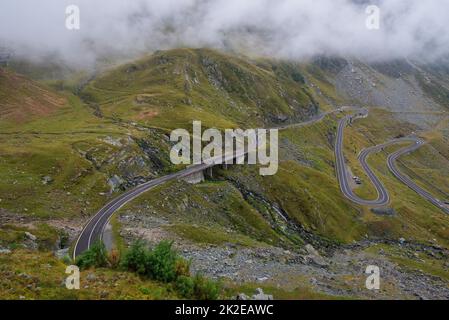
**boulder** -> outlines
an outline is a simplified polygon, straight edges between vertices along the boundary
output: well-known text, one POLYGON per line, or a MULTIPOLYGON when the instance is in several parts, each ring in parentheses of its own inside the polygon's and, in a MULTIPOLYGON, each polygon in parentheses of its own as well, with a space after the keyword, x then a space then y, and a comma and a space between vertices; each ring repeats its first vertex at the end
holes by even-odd
POLYGON ((319 267, 325 267, 328 265, 326 261, 325 260, 313 246, 309 244, 308 243, 305 247, 305 249, 308 254, 305 258, 305 260, 309 262, 314 264, 319 267))
POLYGON ((241 293, 237 295, 236 300, 250 300, 250 297, 243 293, 241 293))
POLYGON ((94 281, 98 278, 94 275, 96 274, 91 273, 90 272, 86 278, 88 281, 94 281))
POLYGON ((273 300, 273 296, 271 295, 265 294, 261 288, 257 288, 255 294, 251 297, 243 293, 238 294, 236 298, 236 300, 273 300))
POLYGON ((252 296, 252 300, 273 300, 273 297, 274 296, 265 294, 261 288, 257 288, 256 290, 256 294, 252 296))
POLYGON ((44 176, 42 179, 42 184, 46 185, 51 183, 53 182, 53 178, 50 176, 44 176))
POLYGON ((25 236, 30 240, 32 241, 36 241, 37 239, 38 238, 34 235, 28 232, 25 232, 25 236))
POLYGON ((284 115, 285 114, 281 114, 276 117, 279 122, 286 122, 288 120, 288 116, 284 115))
POLYGON ((4 248, 0 248, 0 254, 7 254, 11 253, 11 250, 4 248))
POLYGON ((304 247, 305 249, 309 255, 319 256, 319 253, 318 252, 312 245, 308 244, 304 247))

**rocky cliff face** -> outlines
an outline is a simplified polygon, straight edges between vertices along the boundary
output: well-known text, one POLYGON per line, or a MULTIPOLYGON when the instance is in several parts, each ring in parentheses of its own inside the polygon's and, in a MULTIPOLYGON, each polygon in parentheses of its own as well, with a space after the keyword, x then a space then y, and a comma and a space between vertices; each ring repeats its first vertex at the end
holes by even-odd
POLYGON ((447 85, 447 74, 443 63, 432 65, 420 65, 407 59, 375 63, 365 63, 361 61, 329 58, 320 58, 313 61, 312 65, 318 69, 323 77, 336 88, 337 94, 342 96, 349 103, 374 107, 382 107, 391 111, 397 119, 412 123, 424 129, 428 129, 438 123, 443 115, 449 111, 448 106, 449 89, 447 85))

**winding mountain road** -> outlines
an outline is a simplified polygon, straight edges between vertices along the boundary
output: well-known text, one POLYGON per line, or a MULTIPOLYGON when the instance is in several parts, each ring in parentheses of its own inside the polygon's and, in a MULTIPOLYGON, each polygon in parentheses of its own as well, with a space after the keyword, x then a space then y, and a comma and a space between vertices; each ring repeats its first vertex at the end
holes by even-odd
MULTIPOLYGON (((403 142, 414 142, 413 145, 399 150, 391 154, 388 158, 388 166, 391 171, 396 177, 410 188, 444 211, 449 214, 449 209, 444 206, 439 200, 434 198, 427 192, 414 183, 411 179, 399 171, 395 163, 398 158, 404 154, 412 152, 421 147, 424 141, 418 138, 411 137, 392 140, 386 143, 365 149, 360 153, 359 158, 360 163, 374 185, 378 194, 378 198, 374 200, 364 200, 354 194, 350 186, 348 179, 348 173, 343 152, 343 145, 344 129, 348 123, 357 118, 368 116, 368 110, 356 107, 344 107, 323 113, 310 120, 300 123, 277 127, 281 130, 309 125, 322 120, 328 114, 349 110, 357 110, 355 114, 346 116, 339 121, 335 149, 337 175, 341 190, 346 197, 357 204, 369 206, 382 206, 388 204, 390 200, 388 192, 380 181, 367 164, 367 159, 370 154, 377 152, 390 145, 403 142)), ((191 166, 178 172, 154 179, 129 190, 112 200, 99 210, 88 222, 83 229, 76 242, 73 251, 73 257, 74 259, 89 248, 96 241, 101 240, 105 228, 114 213, 122 207, 143 193, 155 187, 170 181, 183 178, 216 165, 215 160, 210 162, 191 166)), ((232 154, 223 157, 223 163, 230 158, 235 158, 243 156, 245 154, 232 154)))
POLYGON ((349 182, 350 177, 348 171, 343 151, 344 129, 354 119, 367 116, 369 112, 365 109, 360 109, 360 111, 352 115, 346 116, 339 121, 335 148, 336 166, 337 177, 340 185, 340 189, 346 198, 360 205, 376 207, 388 205, 390 201, 390 197, 388 192, 382 183, 368 165, 367 160, 370 155, 381 151, 385 148, 392 145, 411 141, 411 145, 400 149, 388 156, 387 164, 389 169, 396 178, 413 190, 419 195, 427 200, 449 215, 449 209, 442 202, 435 198, 429 193, 420 187, 398 169, 396 165, 397 159, 403 155, 415 151, 425 144, 425 141, 416 137, 409 137, 394 139, 382 144, 367 148, 361 151, 358 158, 363 169, 373 184, 377 192, 377 198, 373 200, 362 199, 353 192, 349 182))
POLYGON ((443 203, 439 200, 435 198, 428 192, 420 187, 414 182, 406 175, 400 172, 396 165, 397 159, 403 155, 414 151, 421 147, 424 143, 424 141, 420 139, 417 139, 415 144, 411 146, 403 148, 389 155, 387 160, 387 164, 389 169, 395 177, 414 191, 434 205, 442 210, 447 214, 449 214, 449 208, 443 203))

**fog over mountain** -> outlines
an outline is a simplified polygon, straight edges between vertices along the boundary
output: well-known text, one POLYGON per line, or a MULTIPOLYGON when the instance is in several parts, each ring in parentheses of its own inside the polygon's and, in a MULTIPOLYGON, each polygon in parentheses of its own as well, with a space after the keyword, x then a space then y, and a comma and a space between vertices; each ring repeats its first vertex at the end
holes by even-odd
POLYGON ((324 0, 247 0, 95 0, 2 0, 0 4, 0 44, 13 48, 17 55, 26 55, 35 58, 50 54, 59 54, 70 63, 84 64, 93 62, 98 57, 113 54, 125 57, 132 57, 148 51, 182 46, 191 47, 209 47, 232 50, 248 54, 266 55, 284 58, 302 59, 319 54, 342 55, 374 60, 381 60, 405 57, 433 60, 449 54, 449 29, 448 25, 449 1, 431 0, 380 0, 376 1, 324 0), (81 27, 79 31, 68 30, 65 26, 65 7, 71 4, 79 5, 81 15, 81 27), (380 30, 369 30, 366 26, 366 7, 372 3, 380 6, 380 30))

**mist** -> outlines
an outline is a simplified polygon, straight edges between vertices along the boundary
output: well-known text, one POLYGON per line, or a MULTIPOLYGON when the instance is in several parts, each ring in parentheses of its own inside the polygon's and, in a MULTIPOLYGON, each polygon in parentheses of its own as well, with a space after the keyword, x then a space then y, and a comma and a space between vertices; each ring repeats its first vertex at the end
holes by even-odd
POLYGON ((112 57, 131 58, 156 50, 180 47, 207 47, 232 51, 243 54, 300 60, 319 55, 335 55, 370 60, 385 60, 401 58, 409 58, 430 61, 449 55, 449 29, 448 25, 449 1, 431 0, 383 0, 371 1, 357 0, 143 0, 1 0, 0 5, 0 46, 11 48, 16 55, 32 59, 38 59, 50 56, 58 57, 69 64, 85 66, 94 63, 99 59, 112 57), (366 28, 366 6, 375 3, 380 9, 380 27, 377 31, 366 28), (80 9, 80 30, 70 30, 66 28, 66 9, 67 5, 77 5, 80 9))

